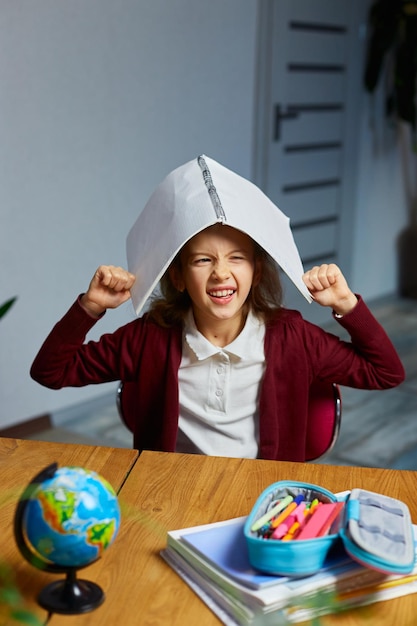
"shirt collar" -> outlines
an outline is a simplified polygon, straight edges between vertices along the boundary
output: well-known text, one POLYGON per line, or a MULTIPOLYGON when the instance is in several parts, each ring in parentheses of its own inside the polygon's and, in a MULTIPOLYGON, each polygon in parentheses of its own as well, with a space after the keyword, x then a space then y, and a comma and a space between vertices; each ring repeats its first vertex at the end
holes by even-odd
POLYGON ((244 327, 238 336, 229 344, 222 348, 213 344, 200 333, 196 327, 192 310, 190 309, 185 319, 184 332, 184 340, 188 346, 199 360, 203 360, 211 357, 216 354, 222 353, 226 353, 235 357, 240 360, 247 360, 259 357, 263 358, 264 350, 263 342, 265 331, 264 323, 250 311, 247 317, 244 327))

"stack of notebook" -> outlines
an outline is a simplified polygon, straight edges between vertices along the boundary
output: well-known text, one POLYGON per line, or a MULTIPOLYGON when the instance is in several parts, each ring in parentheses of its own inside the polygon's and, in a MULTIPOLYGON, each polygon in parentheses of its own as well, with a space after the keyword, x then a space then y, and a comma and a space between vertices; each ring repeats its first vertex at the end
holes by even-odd
POLYGON ((161 553, 165 560, 201 598, 223 623, 229 626, 258 624, 276 626, 306 621, 318 616, 417 592, 417 566, 409 575, 386 575, 366 568, 353 561, 346 553, 341 543, 329 555, 323 569, 315 575, 300 578, 266 575, 254 570, 249 563, 243 529, 246 517, 168 532, 166 549, 161 553))

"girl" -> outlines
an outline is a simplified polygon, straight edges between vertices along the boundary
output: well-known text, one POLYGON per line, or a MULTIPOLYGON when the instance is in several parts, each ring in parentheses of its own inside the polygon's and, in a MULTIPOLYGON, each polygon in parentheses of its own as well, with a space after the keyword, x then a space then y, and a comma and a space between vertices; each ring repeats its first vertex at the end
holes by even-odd
POLYGON ((333 264, 313 268, 302 277, 315 302, 333 310, 333 315, 350 334, 351 342, 346 342, 303 319, 299 313, 282 307, 279 275, 275 261, 248 235, 233 227, 219 223, 202 230, 182 247, 161 279, 161 293, 146 314, 96 342, 84 342, 86 334, 107 310, 117 307, 129 299, 136 276, 120 267, 99 266, 87 289, 50 333, 32 365, 31 376, 40 383, 54 389, 118 380, 133 381, 137 384, 137 418, 134 430, 134 446, 140 449, 202 453, 214 455, 298 461, 305 461, 308 424, 308 398, 310 385, 316 380, 369 389, 386 389, 400 384, 404 378, 404 370, 392 344, 361 298, 352 292, 339 268, 333 264))

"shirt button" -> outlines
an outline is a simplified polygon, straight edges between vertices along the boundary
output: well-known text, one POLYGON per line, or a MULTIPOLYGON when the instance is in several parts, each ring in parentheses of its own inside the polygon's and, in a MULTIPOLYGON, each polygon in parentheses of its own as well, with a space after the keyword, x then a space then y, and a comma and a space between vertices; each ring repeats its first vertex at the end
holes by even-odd
POLYGON ((225 369, 221 366, 219 366, 216 371, 219 374, 223 374, 224 370, 225 369))
POLYGON ((223 391, 221 389, 217 389, 215 393, 217 397, 221 397, 223 395, 223 391))

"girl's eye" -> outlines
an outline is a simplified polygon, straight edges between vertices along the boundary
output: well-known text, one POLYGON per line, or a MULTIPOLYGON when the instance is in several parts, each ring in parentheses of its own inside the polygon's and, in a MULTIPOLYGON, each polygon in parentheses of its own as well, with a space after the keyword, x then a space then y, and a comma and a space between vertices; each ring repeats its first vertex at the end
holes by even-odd
POLYGON ((205 264, 210 262, 210 259, 205 257, 199 257, 201 258, 197 258, 194 260, 194 264, 200 265, 205 264))

